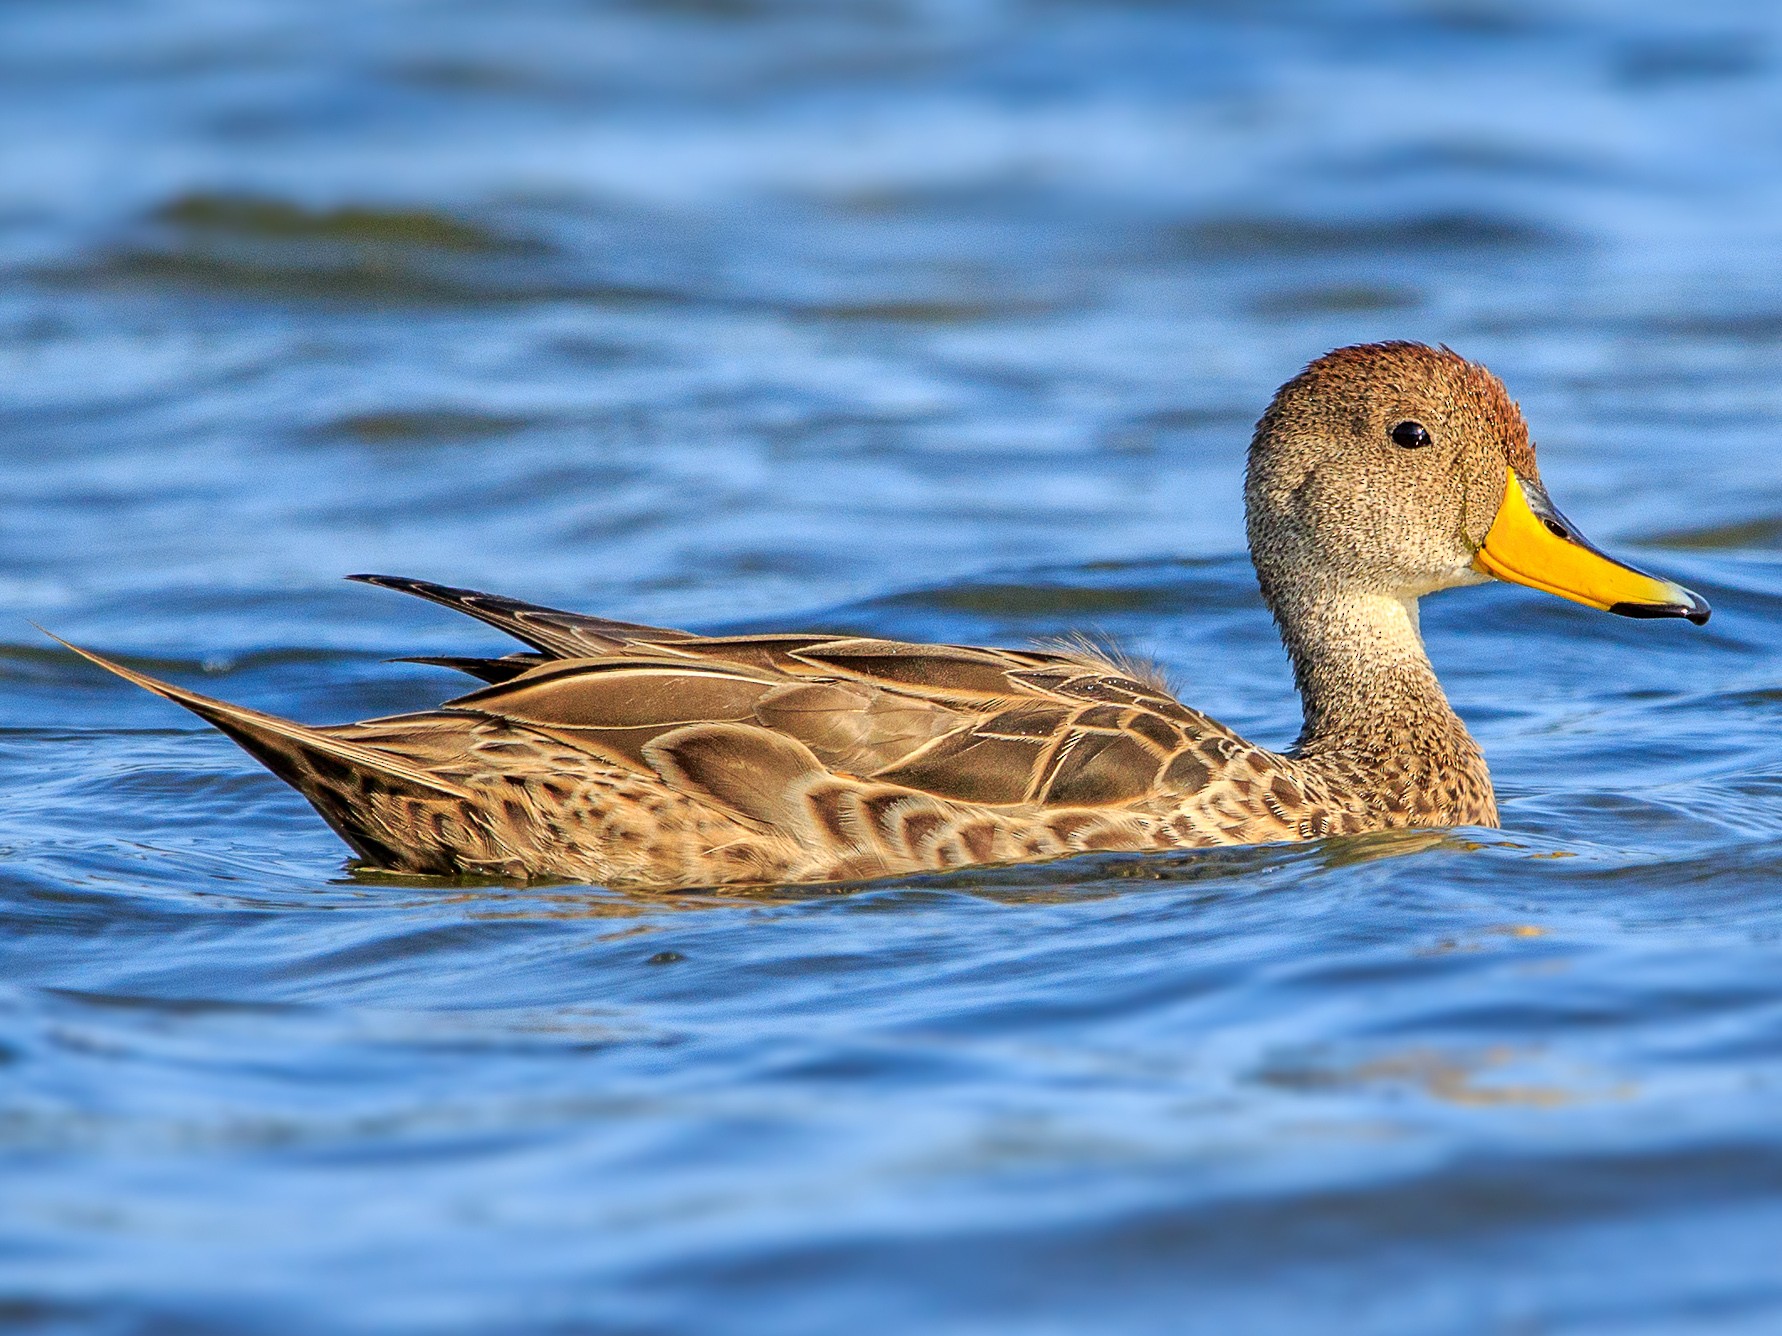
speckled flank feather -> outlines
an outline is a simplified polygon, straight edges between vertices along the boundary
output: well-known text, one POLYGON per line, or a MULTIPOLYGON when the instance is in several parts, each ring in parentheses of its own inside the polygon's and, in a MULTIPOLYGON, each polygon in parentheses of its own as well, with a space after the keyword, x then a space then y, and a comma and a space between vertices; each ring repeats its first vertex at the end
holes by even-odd
POLYGON ((1307 727, 1293 753, 1270 752, 1186 706, 1131 666, 1079 647, 1012 651, 806 634, 710 637, 588 617, 410 579, 355 577, 464 611, 520 639, 529 651, 503 658, 428 659, 476 676, 484 685, 429 712, 315 729, 208 699, 91 655, 94 661, 199 713, 300 790, 367 862, 394 870, 670 886, 837 880, 1056 857, 1086 850, 1143 850, 1304 839, 1390 827, 1496 823, 1495 803, 1481 754, 1436 684, 1416 630, 1415 593, 1475 579, 1465 565, 1503 491, 1503 462, 1533 457, 1521 416, 1493 376, 1447 351, 1395 343, 1333 352, 1283 387, 1258 426, 1247 489, 1253 555, 1305 695, 1307 727), (1454 442, 1446 456, 1401 464, 1373 444, 1392 415, 1415 413, 1454 442), (1401 466, 1428 470, 1410 497, 1385 471, 1401 466), (1438 573, 1407 594, 1404 570, 1438 573))

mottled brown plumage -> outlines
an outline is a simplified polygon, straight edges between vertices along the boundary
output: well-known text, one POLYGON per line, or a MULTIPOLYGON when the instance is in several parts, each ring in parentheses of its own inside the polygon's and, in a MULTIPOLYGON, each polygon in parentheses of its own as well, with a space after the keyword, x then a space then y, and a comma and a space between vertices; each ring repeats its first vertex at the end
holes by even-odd
POLYGON ((413 873, 587 880, 619 885, 678 886, 843 880, 971 865, 1048 859, 1086 850, 1151 850, 1312 838, 1394 827, 1497 823, 1485 761, 1438 686, 1417 632, 1417 596, 1484 579, 1473 563, 1506 495, 1506 468, 1540 487, 1523 417, 1493 375, 1444 349, 1386 343, 1334 351, 1285 384, 1261 419, 1251 446, 1246 496, 1252 554, 1304 696, 1306 727, 1289 753, 1263 749, 1177 701, 1160 683, 1088 651, 987 649, 808 634, 710 637, 566 613, 472 591, 393 577, 354 577, 466 612, 519 639, 530 651, 497 659, 423 659, 466 671, 485 685, 430 712, 332 727, 307 727, 206 698, 89 654, 93 660, 207 718, 303 794, 368 864, 413 873), (1408 418, 1428 427, 1430 449, 1398 449, 1389 433, 1408 418))

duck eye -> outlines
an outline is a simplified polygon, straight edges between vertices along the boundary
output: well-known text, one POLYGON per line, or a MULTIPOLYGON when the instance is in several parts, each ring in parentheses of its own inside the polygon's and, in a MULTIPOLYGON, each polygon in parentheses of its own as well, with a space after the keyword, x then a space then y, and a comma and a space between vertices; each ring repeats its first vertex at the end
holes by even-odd
POLYGON ((1409 449, 1428 447, 1432 442, 1432 438, 1423 425, 1417 422, 1408 420, 1400 422, 1390 430, 1390 438, 1398 446, 1409 449))

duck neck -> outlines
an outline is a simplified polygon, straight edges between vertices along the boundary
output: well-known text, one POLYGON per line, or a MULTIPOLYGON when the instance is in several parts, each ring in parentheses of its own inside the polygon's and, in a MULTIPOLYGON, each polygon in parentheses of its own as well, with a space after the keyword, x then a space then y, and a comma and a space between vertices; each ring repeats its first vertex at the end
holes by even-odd
POLYGON ((1300 755, 1402 756, 1407 752, 1444 765, 1478 757, 1478 750, 1438 682, 1420 635, 1417 599, 1370 593, 1328 592, 1316 597, 1302 596, 1277 604, 1275 611, 1292 663, 1304 710, 1304 728, 1294 750, 1300 755))

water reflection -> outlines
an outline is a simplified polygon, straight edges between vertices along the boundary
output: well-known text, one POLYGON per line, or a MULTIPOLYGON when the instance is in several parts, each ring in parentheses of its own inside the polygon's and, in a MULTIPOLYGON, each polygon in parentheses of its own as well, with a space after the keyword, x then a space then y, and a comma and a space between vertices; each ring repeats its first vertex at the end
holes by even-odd
POLYGON ((1558 1075, 1552 1057, 1539 1049, 1496 1045, 1472 1051, 1450 1051, 1413 1047, 1345 1064, 1303 1060, 1272 1065, 1257 1078, 1273 1086, 1310 1093, 1365 1093, 1371 1089, 1412 1090, 1431 1100, 1465 1109, 1559 1110, 1587 1102, 1634 1100, 1639 1094, 1636 1084, 1582 1067, 1558 1075), (1546 1080, 1529 1078, 1546 1073, 1546 1080))

